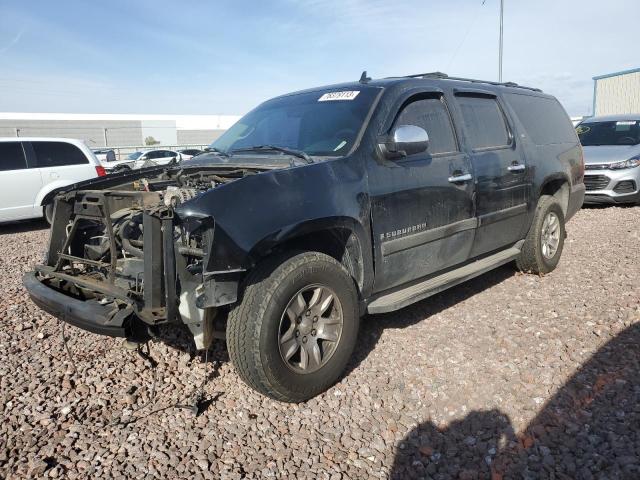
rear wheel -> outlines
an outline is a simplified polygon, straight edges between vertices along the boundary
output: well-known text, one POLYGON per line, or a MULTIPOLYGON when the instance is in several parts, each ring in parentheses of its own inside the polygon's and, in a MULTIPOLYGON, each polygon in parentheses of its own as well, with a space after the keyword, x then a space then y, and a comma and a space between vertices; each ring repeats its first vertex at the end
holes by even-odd
POLYGON ((522 251, 516 262, 518 268, 523 271, 539 274, 545 274, 554 270, 558 265, 562 252, 566 235, 563 210, 556 197, 546 195, 541 197, 538 203, 531 228, 523 246, 522 251))
POLYGON ((49 225, 51 225, 53 220, 53 210, 54 206, 53 203, 51 203, 46 205, 43 209, 43 214, 45 219, 49 225))
POLYGON ((254 389, 277 400, 295 402, 307 400, 327 389, 339 378, 346 366, 356 342, 359 321, 357 295, 353 280, 341 264, 329 256, 315 252, 305 252, 272 259, 257 266, 247 279, 241 302, 230 311, 227 327, 227 343, 230 356, 241 378, 254 389))

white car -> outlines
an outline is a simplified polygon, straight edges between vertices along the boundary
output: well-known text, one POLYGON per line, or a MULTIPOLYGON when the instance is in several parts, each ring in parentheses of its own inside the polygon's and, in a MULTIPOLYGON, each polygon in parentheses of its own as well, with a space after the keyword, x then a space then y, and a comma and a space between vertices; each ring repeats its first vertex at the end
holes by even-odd
POLYGON ((89 147, 79 140, 60 138, 49 138, 12 137, 8 138, 0 138, 0 222, 46 217, 49 222, 52 216, 52 205, 42 206, 42 200, 52 190, 88 179, 106 175, 106 171, 89 147))
POLYGON ((200 149, 192 148, 188 148, 186 149, 182 149, 178 150, 183 160, 186 160, 194 157, 203 153, 204 153, 204 151, 200 149))
POLYGON ((105 148, 103 149, 92 149, 92 151, 101 163, 112 162, 116 161, 116 155, 114 149, 105 148))
POLYGON ((179 162, 182 158, 181 154, 175 151, 163 149, 155 149, 151 150, 147 150, 134 152, 127 156, 125 160, 118 161, 110 163, 107 168, 111 171, 120 171, 130 169, 136 169, 149 167, 157 165, 164 165, 179 162))

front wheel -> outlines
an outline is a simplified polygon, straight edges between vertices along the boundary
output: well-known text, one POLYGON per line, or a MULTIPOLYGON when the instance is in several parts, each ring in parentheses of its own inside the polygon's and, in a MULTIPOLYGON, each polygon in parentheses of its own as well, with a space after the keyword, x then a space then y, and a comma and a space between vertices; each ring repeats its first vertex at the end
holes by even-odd
POLYGON ((327 255, 316 252, 304 252, 292 255, 270 259, 256 267, 246 280, 242 300, 229 314, 227 329, 227 343, 231 359, 240 377, 252 388, 277 400, 292 402, 299 402, 309 399, 330 387, 342 374, 355 346, 359 321, 357 294, 353 280, 341 264, 327 255))
POLYGON ((523 271, 539 274, 545 274, 554 270, 558 265, 563 249, 566 234, 563 210, 556 197, 545 195, 540 198, 534 216, 533 222, 524 244, 520 255, 516 262, 518 268, 523 271))

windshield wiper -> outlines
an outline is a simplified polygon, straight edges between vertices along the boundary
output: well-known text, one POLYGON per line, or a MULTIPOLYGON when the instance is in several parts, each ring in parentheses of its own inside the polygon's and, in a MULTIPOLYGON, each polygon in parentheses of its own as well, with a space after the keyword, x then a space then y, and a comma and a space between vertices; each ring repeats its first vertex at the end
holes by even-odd
POLYGON ((231 155, 225 151, 219 149, 215 147, 207 147, 205 150, 205 152, 210 153, 214 153, 224 157, 228 157, 231 155))
POLYGON ((258 145, 256 146, 246 147, 234 149, 233 148, 232 153, 241 152, 261 152, 276 151, 280 152, 303 159, 310 164, 314 162, 309 155, 303 151, 290 148, 286 147, 282 147, 273 145, 258 145))

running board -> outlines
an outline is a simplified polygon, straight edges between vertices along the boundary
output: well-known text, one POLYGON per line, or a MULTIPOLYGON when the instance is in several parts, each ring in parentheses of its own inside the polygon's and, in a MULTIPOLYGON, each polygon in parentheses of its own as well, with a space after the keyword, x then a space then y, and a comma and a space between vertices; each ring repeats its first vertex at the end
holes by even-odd
POLYGON ((436 294, 448 288, 480 275, 499 266, 516 259, 520 253, 521 241, 515 246, 451 271, 391 293, 380 296, 367 305, 367 313, 372 314, 386 313, 397 310, 436 294))

